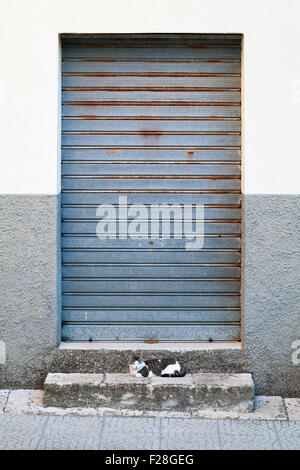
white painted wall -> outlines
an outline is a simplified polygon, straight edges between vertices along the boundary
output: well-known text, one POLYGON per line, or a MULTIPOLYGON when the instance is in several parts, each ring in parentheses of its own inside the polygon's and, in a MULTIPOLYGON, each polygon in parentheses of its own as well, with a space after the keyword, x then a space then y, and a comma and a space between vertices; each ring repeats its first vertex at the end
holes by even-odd
POLYGON ((58 33, 67 33, 178 32, 183 33, 244 33, 244 193, 298 193, 300 163, 299 146, 300 124, 300 0, 164 0, 84 0, 11 0, 2 3, 0 21, 0 123, 1 145, 0 193, 56 194, 59 190, 58 166, 59 102, 59 56, 58 33))

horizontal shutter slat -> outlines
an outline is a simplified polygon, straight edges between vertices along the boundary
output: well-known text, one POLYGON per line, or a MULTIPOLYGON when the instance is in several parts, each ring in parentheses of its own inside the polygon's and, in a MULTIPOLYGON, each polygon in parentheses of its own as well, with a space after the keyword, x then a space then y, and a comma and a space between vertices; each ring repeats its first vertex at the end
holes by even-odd
POLYGON ((87 341, 91 339, 94 341, 100 340, 105 341, 143 341, 153 339, 159 341, 170 341, 170 337, 174 341, 190 341, 232 341, 239 340, 240 336, 240 327, 238 324, 234 325, 200 325, 195 322, 190 325, 178 325, 174 324, 166 325, 121 325, 108 325, 104 324, 98 325, 93 324, 91 325, 87 324, 77 325, 67 324, 63 326, 62 335, 64 340, 74 340, 74 338, 80 341, 87 341))

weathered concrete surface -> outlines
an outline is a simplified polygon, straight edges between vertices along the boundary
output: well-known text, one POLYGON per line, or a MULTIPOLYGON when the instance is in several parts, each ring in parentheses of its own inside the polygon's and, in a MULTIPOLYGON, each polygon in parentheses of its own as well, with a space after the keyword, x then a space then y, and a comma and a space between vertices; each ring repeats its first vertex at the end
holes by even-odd
POLYGON ((4 412, 4 409, 8 399, 9 394, 9 390, 0 390, 0 414, 4 412))
POLYGON ((54 196, 7 195, 0 197, 0 287, 1 308, 0 313, 0 340, 4 340, 6 347, 6 364, 0 364, 0 388, 41 388, 57 345, 58 326, 57 321, 59 284, 58 275, 58 258, 59 254, 57 233, 58 229, 58 197, 54 196))
POLYGON ((44 406, 77 407, 108 407, 124 409, 151 410, 170 410, 183 411, 207 409, 216 410, 227 410, 243 412, 252 411, 254 403, 254 384, 250 374, 192 374, 177 378, 165 378, 159 377, 145 378, 135 378, 127 374, 67 374, 49 374, 45 380, 44 395, 44 406))
POLYGON ((289 420, 294 421, 300 421, 300 399, 296 398, 286 398, 284 401, 289 420))
POLYGON ((19 414, 39 414, 38 409, 42 407, 44 394, 44 390, 28 389, 16 389, 9 391, 8 398, 5 407, 4 411, 5 413, 14 415, 19 414))
MULTIPOLYGON (((260 420, 284 420, 288 419, 286 409, 283 398, 279 396, 255 396, 254 403, 254 411, 253 415, 255 415, 255 419, 260 420)), ((245 419, 245 413, 242 419, 245 419)))
POLYGON ((242 372, 248 372, 244 366, 239 364, 242 349, 240 343, 159 343, 155 344, 135 343, 62 343, 56 353, 51 367, 50 372, 58 372, 69 373, 73 372, 90 373, 124 373, 128 372, 128 359, 129 355, 133 350, 147 358, 148 357, 155 358, 174 357, 181 361, 190 373, 203 372, 229 372, 233 371, 242 372))
POLYGON ((137 379, 127 374, 105 374, 105 387, 100 391, 104 406, 111 407, 142 410, 151 408, 152 401, 151 398, 151 388, 152 379, 148 378, 144 379, 137 379))
POLYGON ((242 291, 243 359, 248 363, 248 371, 253 374, 258 395, 280 395, 284 397, 300 397, 300 366, 293 363, 293 343, 300 338, 299 280, 300 268, 300 234, 299 230, 300 212, 300 197, 296 195, 244 195, 243 238, 242 263, 243 261, 242 291))
POLYGON ((178 410, 187 411, 190 409, 199 409, 208 408, 207 403, 209 398, 205 395, 205 391, 202 397, 200 392, 196 393, 195 375, 190 374, 180 378, 171 378, 155 377, 151 379, 151 386, 149 400, 151 402, 151 408, 158 410, 178 410))
POLYGON ((44 402, 45 406, 65 406, 68 401, 70 407, 75 406, 79 407, 84 406, 90 407, 104 405, 104 401, 101 398, 102 385, 104 381, 104 374, 59 374, 48 374, 44 386, 44 402))
POLYGON ((253 411, 254 401, 254 385, 252 377, 250 374, 216 374, 209 373, 205 374, 194 374, 193 377, 195 387, 194 390, 194 399, 195 403, 205 402, 207 408, 216 409, 229 409, 233 408, 240 412, 248 412, 253 411))

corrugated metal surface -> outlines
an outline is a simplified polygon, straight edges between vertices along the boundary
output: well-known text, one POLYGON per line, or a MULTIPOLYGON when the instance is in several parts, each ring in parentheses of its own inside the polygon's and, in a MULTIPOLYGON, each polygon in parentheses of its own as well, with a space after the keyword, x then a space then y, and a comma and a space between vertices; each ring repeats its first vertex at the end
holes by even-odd
POLYGON ((240 162, 241 38, 237 35, 162 35, 63 36, 62 118, 62 215, 63 337, 67 340, 153 340, 177 341, 238 340, 240 336, 240 236, 241 201, 240 196, 240 162), (99 204, 118 204, 120 196, 126 196, 129 204, 164 204, 205 204, 205 242, 201 251, 186 251, 186 240, 174 238, 174 224, 171 239, 99 239, 96 235, 97 218, 96 211, 99 204))

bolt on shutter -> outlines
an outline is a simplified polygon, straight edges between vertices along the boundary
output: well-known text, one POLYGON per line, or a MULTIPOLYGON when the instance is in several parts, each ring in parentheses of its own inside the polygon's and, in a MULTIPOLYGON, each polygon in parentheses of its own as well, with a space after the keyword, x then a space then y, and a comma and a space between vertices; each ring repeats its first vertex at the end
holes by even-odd
POLYGON ((237 35, 92 35, 80 36, 64 35, 62 40, 62 304, 63 336, 64 340, 135 341, 153 340, 164 341, 232 341, 240 339, 240 255, 241 183, 240 179, 241 125, 241 37, 237 35), (127 204, 145 204, 149 209, 151 204, 205 204, 205 244, 200 251, 185 250, 186 239, 138 239, 101 239, 96 236, 98 218, 95 211, 100 204, 118 206, 120 196, 127 197, 127 204))

